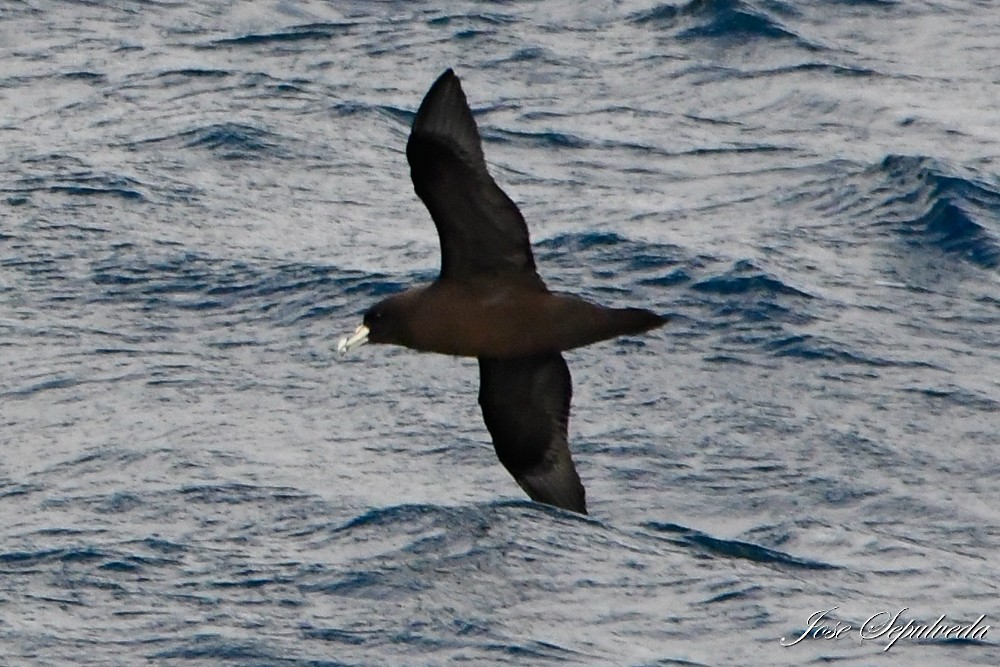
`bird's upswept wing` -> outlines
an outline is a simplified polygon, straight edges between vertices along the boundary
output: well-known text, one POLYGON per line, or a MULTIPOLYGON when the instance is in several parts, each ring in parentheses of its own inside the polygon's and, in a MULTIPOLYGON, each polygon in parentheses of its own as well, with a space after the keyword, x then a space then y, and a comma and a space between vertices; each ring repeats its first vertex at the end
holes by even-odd
POLYGON ((464 279, 480 274, 519 274, 543 284, 536 272, 526 224, 518 208, 496 183, 487 170, 478 129, 457 76, 449 69, 436 80, 419 107, 407 145, 407 155, 416 192, 429 210, 439 234, 442 254, 441 280, 464 279))

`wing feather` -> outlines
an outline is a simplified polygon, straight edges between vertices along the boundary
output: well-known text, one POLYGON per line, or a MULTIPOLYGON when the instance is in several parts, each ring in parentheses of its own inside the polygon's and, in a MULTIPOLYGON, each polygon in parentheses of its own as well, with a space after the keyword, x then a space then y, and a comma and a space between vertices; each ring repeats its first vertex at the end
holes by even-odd
POLYGON ((439 233, 442 256, 440 279, 460 279, 479 274, 517 273, 533 276, 541 284, 536 271, 526 224, 516 205, 494 181, 486 166, 478 129, 457 76, 449 68, 433 85, 419 107, 407 145, 407 155, 415 190, 428 209, 439 233))
POLYGON ((510 359, 479 358, 481 381, 479 400, 486 425, 491 435, 498 458, 533 500, 586 514, 585 492, 572 460, 568 444, 567 434, 572 388, 571 374, 561 354, 557 352, 530 357, 510 359))

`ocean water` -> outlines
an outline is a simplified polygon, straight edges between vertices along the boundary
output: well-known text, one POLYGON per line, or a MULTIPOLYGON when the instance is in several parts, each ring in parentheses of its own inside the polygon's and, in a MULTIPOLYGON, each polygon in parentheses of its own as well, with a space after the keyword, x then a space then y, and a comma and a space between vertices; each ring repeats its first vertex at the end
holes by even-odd
POLYGON ((0 3, 0 583, 0 665, 979 665, 1000 665, 1000 16, 991 2, 966 0, 410 3, 403 2, 27 1, 0 3), (644 306, 675 316, 667 328, 567 353, 575 390, 569 437, 593 515, 581 517, 528 502, 496 460, 478 409, 476 362, 369 345, 342 359, 332 348, 374 300, 436 275, 439 245, 428 215, 412 191, 403 150, 413 112, 432 80, 448 66, 457 70, 480 124, 490 168, 527 218, 541 274, 549 284, 608 304, 644 306), (963 637, 913 636, 943 615, 942 625, 975 625, 963 637), (826 609, 815 635, 795 642, 826 609))

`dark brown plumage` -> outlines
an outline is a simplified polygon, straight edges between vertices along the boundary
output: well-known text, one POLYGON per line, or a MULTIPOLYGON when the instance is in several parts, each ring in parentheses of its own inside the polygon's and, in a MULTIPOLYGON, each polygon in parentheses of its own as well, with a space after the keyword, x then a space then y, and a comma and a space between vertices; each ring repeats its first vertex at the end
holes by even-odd
POLYGON ((363 342, 399 344, 416 350, 479 358, 481 380, 479 402, 499 459, 533 500, 586 514, 584 491, 568 451, 567 429, 572 391, 570 374, 560 352, 621 335, 640 333, 664 324, 666 318, 638 308, 614 309, 592 304, 570 294, 549 292, 536 270, 526 225, 519 210, 488 173, 479 133, 457 76, 449 69, 434 83, 419 107, 406 149, 415 190, 428 209, 439 233, 442 254, 441 273, 435 282, 389 297, 369 309, 354 336, 340 340, 341 352, 363 342))

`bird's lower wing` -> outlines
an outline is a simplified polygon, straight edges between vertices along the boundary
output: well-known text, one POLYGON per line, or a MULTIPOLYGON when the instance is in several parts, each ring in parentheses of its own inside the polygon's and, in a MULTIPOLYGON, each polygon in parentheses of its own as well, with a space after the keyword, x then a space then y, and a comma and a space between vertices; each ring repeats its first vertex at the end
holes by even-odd
POLYGON ((572 390, 570 371, 560 353, 556 352, 529 357, 509 359, 479 358, 481 381, 479 400, 486 425, 492 437, 498 458, 533 500, 586 514, 585 493, 570 454, 567 438, 567 430, 572 390))

